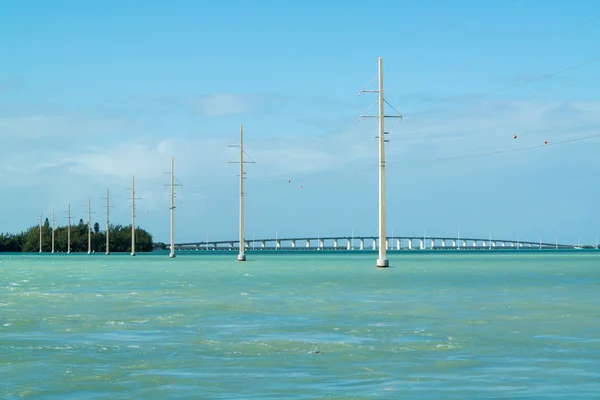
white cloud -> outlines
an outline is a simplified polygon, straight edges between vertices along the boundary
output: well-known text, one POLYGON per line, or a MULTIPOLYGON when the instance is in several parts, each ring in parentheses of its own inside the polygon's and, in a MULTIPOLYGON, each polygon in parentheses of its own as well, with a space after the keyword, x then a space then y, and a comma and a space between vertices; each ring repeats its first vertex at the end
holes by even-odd
POLYGON ((262 110, 273 98, 266 95, 245 95, 225 93, 216 93, 189 101, 190 105, 204 116, 217 117, 223 116, 243 114, 255 112, 262 110))
POLYGON ((4 140, 12 139, 10 143, 31 145, 31 140, 43 140, 47 142, 68 141, 100 141, 112 136, 121 135, 137 130, 150 127, 148 124, 141 123, 134 118, 67 113, 31 113, 20 115, 8 115, 0 116, 0 137, 4 140))

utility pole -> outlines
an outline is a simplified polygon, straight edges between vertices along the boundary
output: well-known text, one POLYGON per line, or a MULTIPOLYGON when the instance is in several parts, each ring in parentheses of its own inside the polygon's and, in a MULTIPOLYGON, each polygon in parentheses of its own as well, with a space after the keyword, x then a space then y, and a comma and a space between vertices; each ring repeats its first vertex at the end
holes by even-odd
MULTIPOLYGON (((384 98, 383 81, 383 66, 382 58, 378 57, 378 90, 361 90, 360 94, 367 92, 371 92, 378 93, 378 116, 361 115, 361 119, 366 118, 378 118, 379 122, 379 133, 377 137, 379 140, 379 228, 379 256, 377 260, 376 266, 382 268, 389 267, 389 262, 386 256, 386 210, 385 187, 385 142, 388 142, 384 135, 389 133, 384 131, 384 118, 395 118, 401 120, 402 118, 401 114, 390 105, 384 98), (384 104, 387 103, 398 114, 387 116, 384 113, 384 104)), ((366 87, 376 78, 374 78, 364 87, 366 87)), ((374 102, 367 110, 374 104, 374 102)))
POLYGON ((51 244, 52 248, 51 249, 51 253, 54 253, 55 251, 55 224, 54 207, 52 210, 52 233, 51 244))
POLYGON ((229 147, 239 147, 239 157, 240 157, 238 162, 229 162, 232 163, 240 163, 240 169, 239 174, 240 178, 239 185, 239 253, 237 257, 238 261, 246 261, 246 256, 244 252, 245 248, 244 235, 244 169, 243 167, 244 163, 256 163, 250 157, 251 161, 244 161, 243 138, 243 126, 244 125, 240 124, 240 141, 239 145, 232 145, 229 147))
POLYGON ((172 157, 170 177, 170 195, 171 199, 170 214, 170 251, 169 258, 175 258, 174 230, 174 221, 175 199, 175 189, 174 191, 175 186, 181 186, 181 184, 175 184, 174 165, 174 157, 172 157))
POLYGON ((71 241, 70 236, 71 238, 71 232, 70 213, 70 203, 68 203, 68 225, 67 234, 68 238, 67 241, 67 254, 70 254, 70 249, 71 241))
POLYGON ((109 228, 110 230, 109 217, 110 213, 109 210, 111 206, 110 207, 109 194, 109 188, 107 188, 106 191, 105 203, 106 213, 106 244, 105 255, 110 255, 109 240, 109 228))
POLYGON ((140 198, 135 198, 135 178, 133 175, 132 180, 132 189, 131 187, 132 195, 132 216, 131 247, 131 256, 135 256, 135 204, 135 200, 140 198))
POLYGON ((90 255, 91 253, 91 201, 89 195, 88 197, 88 221, 87 225, 88 235, 88 250, 87 254, 90 255))
POLYGON ((171 205, 170 209, 171 213, 170 239, 171 239, 170 253, 169 258, 175 258, 174 239, 174 214, 175 206, 174 201, 175 197, 174 186, 174 157, 172 157, 171 174, 171 205))
POLYGON ((43 216, 41 211, 40 213, 40 217, 39 230, 39 253, 42 253, 42 220, 43 216))

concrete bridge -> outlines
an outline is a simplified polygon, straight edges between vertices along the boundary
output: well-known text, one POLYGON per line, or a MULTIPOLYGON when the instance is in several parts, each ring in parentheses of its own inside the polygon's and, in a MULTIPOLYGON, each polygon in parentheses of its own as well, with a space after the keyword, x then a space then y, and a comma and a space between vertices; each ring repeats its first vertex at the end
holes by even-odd
MULTIPOLYGON (((572 248, 576 246, 554 243, 519 241, 509 240, 445 237, 387 237, 385 249, 394 250, 434 249, 438 250, 455 249, 517 249, 521 248, 556 249, 567 249, 572 248)), ((359 236, 355 237, 343 236, 335 236, 333 237, 303 237, 255 239, 245 240, 245 250, 320 250, 324 249, 331 250, 378 250, 378 236, 359 236)), ((239 250, 239 240, 226 240, 224 241, 212 241, 181 243, 175 245, 175 250, 239 250)))

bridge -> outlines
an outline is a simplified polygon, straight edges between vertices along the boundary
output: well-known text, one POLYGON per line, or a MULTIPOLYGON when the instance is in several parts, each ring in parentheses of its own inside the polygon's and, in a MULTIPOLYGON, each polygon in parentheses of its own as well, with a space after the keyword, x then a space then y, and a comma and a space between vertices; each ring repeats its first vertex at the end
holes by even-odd
MULTIPOLYGON (((482 249, 517 249, 521 248, 556 249, 573 249, 577 246, 554 243, 490 239, 446 237, 420 237, 403 236, 399 237, 386 237, 386 249, 397 250, 433 249, 437 250, 482 249)), ((274 238, 244 240, 246 250, 356 250, 378 250, 378 236, 333 236, 331 237, 308 237, 274 238)), ((174 245, 176 250, 239 250, 239 240, 225 240, 223 241, 211 241, 180 243, 174 245)))

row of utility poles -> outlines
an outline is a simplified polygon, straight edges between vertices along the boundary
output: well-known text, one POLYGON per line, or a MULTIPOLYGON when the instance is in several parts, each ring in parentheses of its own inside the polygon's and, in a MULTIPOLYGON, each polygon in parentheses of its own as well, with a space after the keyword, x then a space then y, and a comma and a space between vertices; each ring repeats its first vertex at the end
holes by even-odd
MULTIPOLYGON (((175 184, 174 171, 174 156, 171 161, 171 208, 171 250, 169 256, 175 258, 174 245, 174 212, 175 206, 174 201, 175 197, 174 186, 180 186, 175 184)), ((131 242, 131 256, 135 256, 135 214, 136 206, 135 201, 141 198, 136 197, 135 186, 135 175, 132 179, 131 195, 132 207, 131 242)), ((106 247, 105 254, 110 255, 110 208, 113 207, 110 203, 109 196, 109 188, 107 188, 105 200, 106 216, 106 247)), ((88 234, 88 249, 87 254, 92 254, 91 243, 91 200, 88 196, 87 228, 88 234)), ((71 206, 68 202, 67 217, 67 254, 71 253, 71 206)), ((55 253, 55 213, 53 207, 52 212, 52 226, 51 253, 55 253)), ((42 253, 43 213, 40 213, 39 232, 39 252, 42 253)))
MULTIPOLYGON (((107 187, 105 200, 106 200, 106 255, 110 255, 109 244, 109 220, 110 210, 109 195, 109 190, 107 187)), ((68 203, 67 216, 67 254, 70 254, 71 250, 71 208, 70 203, 68 203)), ((88 196, 88 216, 87 220, 88 242, 88 247, 87 254, 92 254, 91 243, 91 200, 88 196)), ((55 253, 55 212, 53 207, 52 212, 51 226, 52 230, 51 237, 51 253, 55 253)), ((43 252, 42 246, 43 218, 43 213, 40 213, 39 226, 39 253, 43 252)), ((133 249, 131 254, 134 255, 133 249)))
MULTIPOLYGON (((378 115, 361 115, 360 119, 367 118, 377 118, 379 122, 378 136, 379 158, 379 253, 376 265, 378 267, 389 267, 389 262, 386 255, 386 212, 385 189, 385 143, 389 141, 385 139, 384 121, 385 118, 393 118, 401 120, 402 116, 384 99, 383 84, 383 62, 381 57, 378 57, 378 73, 360 93, 372 92, 378 94, 378 115), (366 90, 366 87, 378 77, 378 90, 366 90), (384 108, 386 103, 398 114, 392 115, 385 115, 384 108)), ((245 153, 243 149, 243 125, 240 125, 240 140, 239 145, 234 145, 229 147, 239 147, 239 160, 231 163, 239 163, 239 248, 238 261, 246 261, 244 233, 244 181, 245 177, 244 168, 244 163, 255 163, 254 160, 245 161, 245 153)), ((175 258, 174 228, 175 193, 174 189, 176 185, 174 171, 174 157, 172 157, 171 164, 170 201, 171 199, 170 214, 170 247, 169 258, 175 258)), ((135 177, 132 177, 131 197, 132 205, 131 246, 131 256, 135 256, 135 202, 136 198, 135 187, 135 177)), ((109 246, 109 191, 107 187, 106 194, 106 255, 110 255, 109 246)), ((91 254, 91 213, 90 200, 88 196, 88 254, 91 254)), ((68 249, 66 253, 70 253, 70 202, 68 208, 68 249)), ((52 214, 52 253, 54 253, 54 208, 52 214)), ((40 214, 40 254, 42 251, 42 214, 40 214)))

